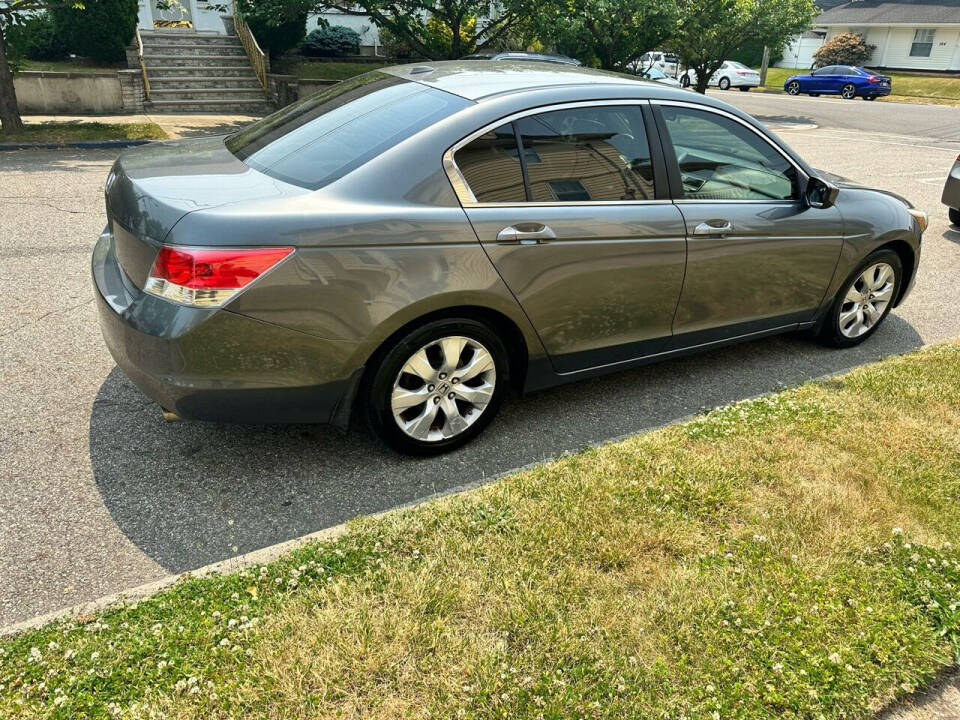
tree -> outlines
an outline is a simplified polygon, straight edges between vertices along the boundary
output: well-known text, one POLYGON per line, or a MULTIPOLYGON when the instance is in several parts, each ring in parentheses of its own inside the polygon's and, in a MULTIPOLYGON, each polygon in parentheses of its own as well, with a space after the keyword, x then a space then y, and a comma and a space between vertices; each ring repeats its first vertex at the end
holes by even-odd
POLYGON ((15 133, 23 130, 23 124, 20 116, 13 79, 13 72, 7 55, 6 30, 21 24, 36 13, 67 7, 82 9, 82 3, 65 0, 0 0, 0 127, 6 133, 15 133))
MULTIPOLYGON (((298 44, 306 36, 306 22, 311 3, 306 0, 238 0, 235 4, 236 10, 242 15, 261 47, 269 53, 271 59, 275 59, 298 44)), ((215 5, 216 9, 226 10, 230 5, 215 5)))
POLYGON ((138 0, 84 0, 84 5, 79 7, 57 7, 50 10, 56 31, 72 53, 104 62, 113 62, 125 59, 125 49, 134 36, 137 24, 138 0))
POLYGON ((815 67, 821 67, 831 65, 851 65, 856 66, 865 64, 870 58, 877 46, 867 44, 863 36, 857 33, 841 33, 830 39, 813 53, 815 67))
POLYGON ((523 24, 531 12, 526 4, 532 0, 506 0, 498 4, 499 11, 496 17, 486 17, 492 5, 488 0, 362 0, 346 3, 341 0, 315 0, 314 10, 335 9, 349 15, 368 15, 378 27, 387 29, 393 37, 403 40, 414 52, 431 59, 455 59, 493 45, 500 39, 523 24))
POLYGON ((672 33, 677 20, 677 8, 675 0, 548 0, 537 8, 535 23, 542 39, 562 53, 575 56, 586 64, 591 64, 595 61, 606 70, 623 70, 645 52, 658 46, 672 33))
POLYGON ((668 43, 678 53, 687 68, 693 69, 696 74, 696 91, 704 94, 710 77, 739 49, 750 43, 757 43, 771 47, 781 47, 789 37, 809 28, 813 13, 812 0, 678 0, 679 16, 676 29, 668 43))

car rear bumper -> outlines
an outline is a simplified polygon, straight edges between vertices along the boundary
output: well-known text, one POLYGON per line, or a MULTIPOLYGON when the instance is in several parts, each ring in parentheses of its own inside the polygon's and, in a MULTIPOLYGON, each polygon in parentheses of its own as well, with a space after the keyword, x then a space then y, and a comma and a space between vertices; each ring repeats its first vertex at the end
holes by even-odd
POLYGON ((353 373, 348 361, 357 348, 353 343, 326 340, 221 309, 199 309, 180 305, 139 291, 127 277, 117 261, 112 234, 104 232, 93 251, 92 270, 102 335, 117 364, 142 392, 165 409, 189 419, 247 423, 331 422, 336 417, 347 417, 340 406, 350 395, 353 373))
POLYGON ((943 191, 941 200, 943 204, 951 208, 960 210, 960 158, 954 164, 946 180, 943 191))
POLYGON ((891 94, 892 88, 883 86, 871 86, 857 93, 864 96, 887 96, 891 94))
POLYGON ((730 77, 732 87, 757 87, 760 85, 759 78, 750 78, 730 77))

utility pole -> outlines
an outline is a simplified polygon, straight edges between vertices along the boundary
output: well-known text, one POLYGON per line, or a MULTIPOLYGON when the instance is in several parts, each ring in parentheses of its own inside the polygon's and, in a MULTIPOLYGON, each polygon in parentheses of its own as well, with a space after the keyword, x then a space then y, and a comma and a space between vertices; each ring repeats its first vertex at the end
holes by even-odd
POLYGON ((760 85, 765 87, 770 55, 770 48, 766 45, 764 46, 760 73, 760 85))

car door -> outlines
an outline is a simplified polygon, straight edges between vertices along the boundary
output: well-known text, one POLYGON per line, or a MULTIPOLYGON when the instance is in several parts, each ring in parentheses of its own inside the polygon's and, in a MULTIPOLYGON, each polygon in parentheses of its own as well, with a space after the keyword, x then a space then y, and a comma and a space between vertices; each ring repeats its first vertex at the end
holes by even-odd
POLYGON ((654 123, 646 101, 608 101, 600 103, 577 103, 522 113, 459 144, 446 153, 464 209, 489 257, 539 333, 556 371, 563 373, 632 359, 664 350, 670 343, 672 319, 682 285, 686 251, 685 227, 681 213, 669 197, 662 158, 652 153, 646 129, 654 123))
POLYGON ((748 122, 722 110, 670 101, 658 101, 653 105, 658 116, 674 195, 684 217, 688 234, 688 260, 684 284, 673 325, 677 347, 785 327, 811 320, 822 301, 837 264, 843 241, 842 219, 837 208, 813 209, 801 198, 806 175, 788 156, 748 122))
POLYGON ((803 83, 802 90, 805 92, 815 92, 817 93, 830 92, 829 84, 830 80, 830 73, 832 72, 833 66, 822 67, 811 72, 807 81, 803 83))

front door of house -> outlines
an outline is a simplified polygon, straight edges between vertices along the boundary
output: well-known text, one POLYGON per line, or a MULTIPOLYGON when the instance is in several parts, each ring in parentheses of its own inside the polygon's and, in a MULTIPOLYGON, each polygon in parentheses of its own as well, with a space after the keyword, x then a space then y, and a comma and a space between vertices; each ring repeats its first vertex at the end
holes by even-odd
POLYGON ((154 28, 194 28, 193 18, 196 0, 145 0, 149 6, 154 28))

